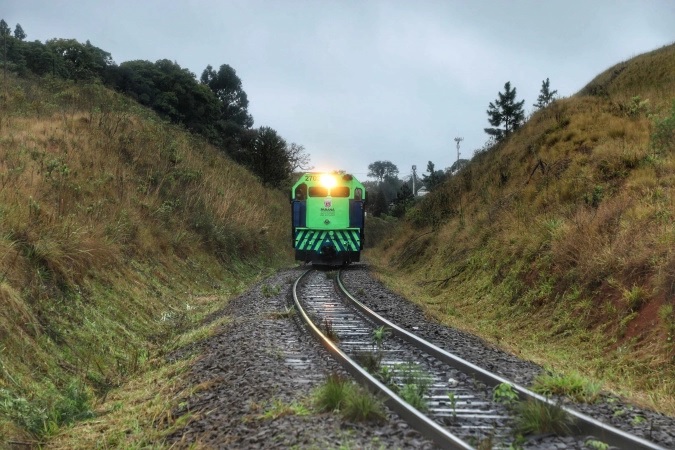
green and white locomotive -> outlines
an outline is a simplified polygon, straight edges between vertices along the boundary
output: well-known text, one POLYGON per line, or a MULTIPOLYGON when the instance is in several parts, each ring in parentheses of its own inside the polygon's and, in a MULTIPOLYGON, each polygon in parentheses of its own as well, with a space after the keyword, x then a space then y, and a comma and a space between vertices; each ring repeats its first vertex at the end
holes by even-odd
POLYGON ((364 233, 366 192, 363 185, 352 175, 340 173, 306 173, 296 182, 291 191, 292 219, 292 238, 295 250, 295 260, 322 265, 344 265, 360 261, 360 253, 363 247, 364 233))

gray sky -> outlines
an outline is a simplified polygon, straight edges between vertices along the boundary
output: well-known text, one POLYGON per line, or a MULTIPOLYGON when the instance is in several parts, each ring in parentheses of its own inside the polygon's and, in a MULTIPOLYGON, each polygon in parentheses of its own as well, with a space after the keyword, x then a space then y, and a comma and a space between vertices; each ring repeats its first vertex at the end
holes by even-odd
POLYGON ((0 16, 13 28, 19 22, 30 40, 72 38, 91 43, 111 53, 116 63, 132 60, 171 59, 199 76, 207 65, 230 64, 236 71, 248 96, 255 126, 270 126, 288 141, 304 145, 316 169, 344 169, 366 179, 368 163, 388 159, 398 166, 401 176, 410 175, 413 163, 422 174, 431 159, 439 170, 448 167, 458 158, 454 138, 462 136, 461 158, 468 158, 486 142, 487 108, 508 81, 517 88, 518 100, 525 100, 526 113, 531 111, 544 79, 548 78, 560 96, 571 96, 602 71, 619 62, 675 41, 675 0, 526 0, 446 1, 212 0, 112 0, 106 1, 0 0, 0 16))

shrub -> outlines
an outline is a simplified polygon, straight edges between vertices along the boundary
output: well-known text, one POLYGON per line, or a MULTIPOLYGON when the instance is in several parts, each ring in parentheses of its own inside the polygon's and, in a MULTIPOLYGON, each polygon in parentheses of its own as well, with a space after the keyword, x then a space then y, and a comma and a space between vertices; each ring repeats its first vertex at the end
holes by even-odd
POLYGON ((663 154, 675 150, 675 102, 674 100, 670 114, 670 115, 660 120, 656 120, 655 129, 651 137, 651 144, 652 148, 656 154, 663 154))
POLYGON ((327 379, 325 383, 318 388, 315 393, 315 404, 320 411, 335 411, 340 409, 344 403, 349 391, 354 388, 348 380, 332 373, 327 379))

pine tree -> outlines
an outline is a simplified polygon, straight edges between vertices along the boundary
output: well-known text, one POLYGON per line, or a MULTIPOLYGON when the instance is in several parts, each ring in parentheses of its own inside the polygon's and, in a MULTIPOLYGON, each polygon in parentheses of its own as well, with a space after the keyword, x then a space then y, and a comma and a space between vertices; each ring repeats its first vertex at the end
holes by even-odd
POLYGON ((3 19, 1 20, 0 21, 0 36, 5 37, 10 35, 11 34, 11 30, 8 25, 4 19, 3 19))
POLYGON ((547 80, 542 81, 542 86, 539 95, 537 99, 537 103, 533 104, 533 106, 539 109, 543 108, 547 106, 555 100, 555 96, 558 90, 550 91, 550 85, 549 78, 545 79, 547 80))
POLYGON ((483 131, 499 140, 507 136, 518 128, 524 119, 524 109, 523 111, 524 100, 516 103, 516 88, 511 89, 510 81, 505 83, 504 88, 504 93, 499 92, 498 97, 493 104, 491 101, 487 111, 489 123, 494 127, 499 127, 503 125, 504 128, 485 128, 483 131))
POLYGON ((27 36, 20 24, 17 23, 16 27, 15 25, 14 36, 15 38, 21 41, 23 41, 27 36))

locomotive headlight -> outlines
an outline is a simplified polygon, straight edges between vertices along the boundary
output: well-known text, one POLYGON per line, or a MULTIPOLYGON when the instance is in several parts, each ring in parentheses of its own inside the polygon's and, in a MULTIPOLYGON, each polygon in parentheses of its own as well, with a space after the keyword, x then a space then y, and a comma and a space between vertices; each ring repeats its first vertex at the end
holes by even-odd
POLYGON ((327 188, 331 188, 335 186, 336 186, 337 182, 336 178, 332 175, 328 174, 321 174, 320 177, 320 181, 321 185, 327 188))

